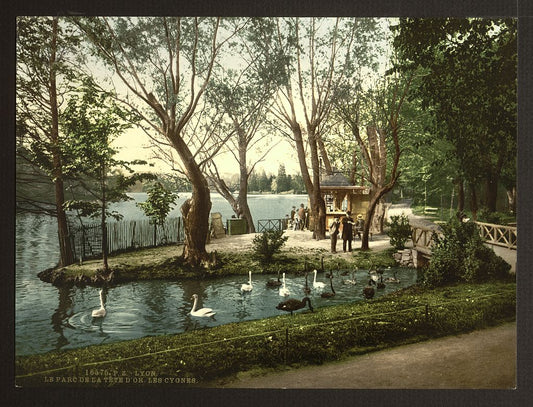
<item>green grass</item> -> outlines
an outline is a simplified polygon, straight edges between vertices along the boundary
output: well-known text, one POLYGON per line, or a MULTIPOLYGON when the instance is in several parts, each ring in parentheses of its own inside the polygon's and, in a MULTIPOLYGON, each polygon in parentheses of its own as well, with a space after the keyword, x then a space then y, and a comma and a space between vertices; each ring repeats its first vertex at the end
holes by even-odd
MULTIPOLYGON (((355 268, 369 268, 371 264, 378 267, 395 266, 392 256, 394 250, 372 251, 353 250, 352 257, 345 258, 336 256, 324 249, 285 249, 274 256, 271 262, 264 266, 254 259, 252 251, 217 252, 217 265, 211 269, 192 269, 183 263, 180 256, 182 252, 182 246, 172 245, 120 253, 110 256, 108 262, 110 269, 114 271, 114 277, 113 284, 119 284, 131 281, 191 279, 213 278, 222 276, 246 274, 250 269, 259 270, 267 274, 285 273, 290 274, 300 274, 314 269, 321 270, 331 270, 355 268)), ((101 260, 89 260, 81 264, 75 264, 53 270, 48 270, 42 274, 52 273, 62 276, 57 281, 62 284, 97 285, 102 282, 91 283, 90 279, 97 274, 102 267, 101 260)), ((51 278, 44 277, 45 282, 51 278)))
MULTIPOLYGON (((109 376, 133 378, 138 371, 149 371, 160 379, 187 378, 195 383, 200 383, 252 369, 276 369, 288 365, 317 364, 404 343, 464 332, 516 319, 516 284, 512 282, 492 282, 483 284, 461 284, 432 289, 415 286, 373 300, 320 308, 313 312, 305 311, 258 320, 230 324, 173 335, 151 337, 111 344, 91 346, 85 348, 16 358, 16 384, 20 386, 42 386, 50 377, 58 385, 65 386, 61 379, 88 377, 95 381, 91 386, 127 385, 103 380, 109 376)), ((70 385, 85 385, 78 382, 70 385)))

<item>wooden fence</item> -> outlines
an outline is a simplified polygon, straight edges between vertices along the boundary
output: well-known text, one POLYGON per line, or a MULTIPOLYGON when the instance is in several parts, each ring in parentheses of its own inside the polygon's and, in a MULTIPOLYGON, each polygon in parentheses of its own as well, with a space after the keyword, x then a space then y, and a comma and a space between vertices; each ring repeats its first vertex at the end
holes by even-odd
MULTIPOLYGON (((107 223, 107 229, 108 253, 112 253, 130 249, 151 247, 174 243, 179 243, 184 241, 184 232, 182 218, 168 218, 163 225, 153 225, 148 219, 142 220, 131 220, 107 223)), ((75 258, 76 260, 90 258, 98 256, 102 254, 102 229, 100 224, 91 224, 78 227, 72 229, 70 234, 75 258)))
MULTIPOLYGON (((508 226, 492 224, 480 222, 475 222, 479 230, 482 239, 488 244, 505 247, 511 250, 517 250, 517 228, 513 226, 508 226)), ((430 228, 418 227, 412 226, 411 231, 411 236, 414 248, 428 256, 431 255, 431 248, 434 243, 433 235, 442 233, 430 228)))
POLYGON ((487 243, 508 248, 516 250, 517 248, 517 226, 508 226, 498 225, 480 222, 476 222, 482 237, 487 243))

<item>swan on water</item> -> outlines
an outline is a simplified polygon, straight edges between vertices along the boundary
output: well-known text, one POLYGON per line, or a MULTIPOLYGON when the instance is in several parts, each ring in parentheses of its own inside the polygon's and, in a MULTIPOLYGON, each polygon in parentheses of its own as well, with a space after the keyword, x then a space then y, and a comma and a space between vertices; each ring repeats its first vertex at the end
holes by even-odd
POLYGON ((328 277, 330 278, 331 292, 325 292, 321 294, 321 297, 324 298, 330 298, 335 296, 335 289, 334 291, 332 280, 333 280, 333 276, 328 277))
POLYGON ((91 316, 95 318, 102 318, 106 316, 106 310, 104 305, 103 296, 103 290, 101 289, 99 293, 100 299, 100 308, 96 310, 93 310, 91 316))
POLYGON ((308 297, 304 297, 301 301, 293 298, 287 300, 279 303, 276 307, 276 309, 289 312, 293 315, 293 311, 304 308, 306 304, 307 303, 312 313, 314 310, 308 297))
POLYGON ((377 288, 380 289, 386 288, 384 287, 386 286, 383 282, 383 277, 381 274, 380 280, 377 284, 377 288))
POLYGON ((269 287, 275 288, 281 286, 282 284, 282 282, 280 280, 280 272, 278 269, 277 276, 277 280, 272 280, 271 278, 268 282, 267 280, 266 286, 269 287))
MULTIPOLYGON (((396 269, 393 273, 393 277, 387 277, 385 280, 385 282, 394 283, 400 283, 400 279, 396 278, 396 269)), ((390 267, 389 268, 390 270, 390 267)))
POLYGON ((245 283, 241 285, 241 291, 244 292, 248 292, 252 291, 253 288, 252 281, 251 277, 252 273, 253 272, 249 271, 249 279, 248 283, 245 283))
POLYGON ((317 271, 316 269, 313 271, 314 273, 313 288, 317 289, 326 287, 325 286, 325 283, 321 282, 317 282, 316 279, 317 275, 317 271))
POLYGON ((290 292, 287 287, 286 289, 285 273, 283 273, 282 278, 282 283, 283 285, 281 289, 280 287, 279 294, 281 296, 286 296, 290 295, 290 292))
POLYGON ((197 310, 196 308, 198 300, 198 296, 197 294, 193 294, 191 298, 193 300, 194 300, 193 306, 190 313, 192 316, 201 317, 209 317, 215 315, 216 311, 215 313, 211 308, 201 308, 197 310))
POLYGON ((376 284, 374 280, 372 279, 370 279, 367 286, 365 286, 363 290, 363 294, 365 298, 369 299, 373 298, 375 293, 375 289, 372 286, 372 284, 376 284))
POLYGON ((306 272, 305 277, 305 285, 303 289, 303 290, 306 295, 310 294, 311 290, 308 284, 308 272, 306 272))
POLYGON ((355 273, 353 270, 351 274, 352 278, 353 279, 347 279, 343 280, 343 283, 346 284, 352 285, 356 285, 357 282, 355 277, 355 273))

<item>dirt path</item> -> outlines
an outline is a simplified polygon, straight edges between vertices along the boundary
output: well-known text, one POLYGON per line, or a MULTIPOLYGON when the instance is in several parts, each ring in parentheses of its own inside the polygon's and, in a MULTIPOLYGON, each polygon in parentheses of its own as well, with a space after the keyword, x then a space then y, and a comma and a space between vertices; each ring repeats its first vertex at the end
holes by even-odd
POLYGON ((516 323, 513 322, 482 330, 398 347, 354 357, 343 361, 273 373, 254 377, 247 373, 243 373, 234 381, 213 383, 209 386, 233 388, 309 388, 344 389, 510 389, 516 387, 516 323))

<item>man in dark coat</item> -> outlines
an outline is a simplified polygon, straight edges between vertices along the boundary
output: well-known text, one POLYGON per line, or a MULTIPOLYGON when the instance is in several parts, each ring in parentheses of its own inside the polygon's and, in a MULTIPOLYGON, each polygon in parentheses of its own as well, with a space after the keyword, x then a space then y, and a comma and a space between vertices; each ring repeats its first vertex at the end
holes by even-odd
POLYGON ((348 242, 348 251, 351 253, 352 249, 353 229, 354 221, 351 217, 351 212, 347 211, 345 216, 342 220, 342 232, 343 248, 343 252, 346 252, 346 247, 348 242))

